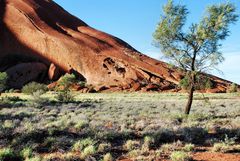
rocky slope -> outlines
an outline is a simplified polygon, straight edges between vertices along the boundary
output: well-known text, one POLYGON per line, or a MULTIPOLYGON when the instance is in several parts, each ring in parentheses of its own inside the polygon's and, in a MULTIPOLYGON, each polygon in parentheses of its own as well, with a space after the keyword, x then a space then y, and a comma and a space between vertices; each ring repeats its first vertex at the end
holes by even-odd
MULTIPOLYGON (((170 67, 165 63, 151 58, 138 52, 125 42, 115 37, 92 28, 82 21, 67 12, 51 0, 0 0, 0 7, 0 71, 6 71, 10 77, 12 87, 19 88, 23 85, 31 81, 37 81, 56 80, 65 72, 73 73, 77 75, 79 79, 86 80, 88 84, 91 84, 99 90, 126 90, 135 91, 140 90, 144 91, 155 90, 159 91, 170 90, 174 90, 183 76, 183 74, 177 70, 170 67)), ((225 92, 231 82, 212 76, 211 78, 215 85, 213 92, 225 92)))

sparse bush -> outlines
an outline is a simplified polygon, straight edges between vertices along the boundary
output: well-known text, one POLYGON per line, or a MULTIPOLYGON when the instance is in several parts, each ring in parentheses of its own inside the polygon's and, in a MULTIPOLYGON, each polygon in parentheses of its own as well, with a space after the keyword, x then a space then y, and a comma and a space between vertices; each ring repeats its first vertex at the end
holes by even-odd
POLYGON ((56 99, 61 102, 64 103, 68 103, 76 101, 75 100, 75 98, 71 91, 68 89, 64 89, 66 90, 59 91, 57 94, 56 99))
POLYGON ((105 156, 104 154, 103 161, 113 161, 113 158, 111 154, 110 153, 107 153, 105 156))
POLYGON ((230 93, 234 93, 238 92, 238 85, 234 83, 233 83, 228 87, 227 92, 230 93))
POLYGON ((86 139, 78 141, 74 144, 72 150, 75 151, 81 151, 85 149, 85 148, 89 146, 93 146, 95 143, 95 141, 90 138, 86 138, 86 139))
POLYGON ((4 127, 2 128, 9 129, 14 128, 16 126, 14 122, 12 121, 14 120, 5 120, 2 126, 4 127))
POLYGON ((98 148, 98 152, 104 152, 108 150, 110 150, 111 146, 111 144, 109 143, 103 143, 99 144, 98 148))
POLYGON ((160 149, 161 152, 163 153, 167 153, 180 149, 181 145, 182 147, 182 142, 180 141, 176 141, 178 142, 175 142, 171 144, 163 144, 160 149))
POLYGON ((77 82, 76 76, 73 74, 67 74, 69 73, 66 74, 60 78, 60 81, 59 79, 58 84, 64 88, 69 88, 69 86, 77 82))
POLYGON ((129 151, 127 155, 132 158, 133 158, 137 157, 141 155, 141 151, 139 149, 135 149, 130 151, 129 151))
POLYGON ((229 138, 226 134, 224 140, 225 141, 223 141, 219 143, 215 143, 212 149, 212 151, 216 152, 220 152, 225 153, 230 151, 234 149, 234 145, 236 142, 235 143, 236 138, 235 137, 233 138, 229 138))
MULTIPOLYGON (((197 90, 212 89, 214 85, 210 78, 206 76, 199 74, 196 75, 195 89, 197 90)), ((187 73, 185 77, 182 79, 181 80, 179 86, 183 89, 187 90, 190 86, 190 81, 191 83, 189 73, 187 73)))
POLYGON ((209 79, 208 78, 205 84, 205 89, 212 89, 214 85, 212 81, 209 79))
POLYGON ((8 76, 6 72, 0 72, 0 93, 4 91, 7 87, 7 84, 8 76))
POLYGON ((32 93, 32 98, 29 102, 29 106, 34 106, 32 107, 40 108, 45 105, 49 102, 49 100, 43 97, 42 98, 43 92, 42 90, 38 90, 32 93))
POLYGON ((89 122, 85 120, 79 120, 75 126, 73 126, 77 129, 75 130, 80 130, 84 128, 89 126, 89 122))
POLYGON ((221 142, 223 143, 215 143, 212 149, 213 152, 220 152, 225 153, 229 151, 230 147, 230 146, 225 143, 221 142))
POLYGON ((44 93, 48 91, 48 89, 46 85, 34 82, 30 82, 32 83, 29 83, 22 88, 22 92, 28 94, 32 94, 36 92, 37 91, 41 91, 39 92, 44 93))
POLYGON ((0 161, 6 161, 15 160, 17 157, 13 150, 9 148, 3 148, 5 149, 0 149, 0 161))
POLYGON ((190 152, 194 150, 195 146, 194 144, 186 144, 183 148, 184 151, 186 152, 190 152))
POLYGON ((84 149, 82 153, 81 152, 81 157, 84 158, 85 158, 92 155, 96 154, 96 149, 94 145, 90 145, 85 148, 84 149))
POLYGON ((149 136, 145 136, 144 138, 144 142, 142 146, 142 149, 144 152, 148 152, 150 148, 154 142, 154 138, 149 136))
POLYGON ((22 157, 26 160, 28 159, 29 160, 33 155, 33 153, 32 148, 28 147, 27 147, 23 149, 20 153, 22 157))
POLYGON ((140 144, 138 141, 130 140, 129 140, 125 143, 124 148, 129 151, 139 148, 140 144))
POLYGON ((180 151, 175 151, 171 153, 170 157, 172 161, 189 161, 193 159, 186 153, 181 151, 180 151))
POLYGON ((11 107, 15 105, 21 105, 23 102, 23 100, 18 97, 14 96, 10 97, 11 96, 3 96, 5 97, 1 97, 0 100, 0 105, 10 106, 11 107))
POLYGON ((190 79, 188 75, 187 75, 182 79, 181 80, 179 84, 179 86, 183 89, 187 90, 189 87, 189 79, 190 79))

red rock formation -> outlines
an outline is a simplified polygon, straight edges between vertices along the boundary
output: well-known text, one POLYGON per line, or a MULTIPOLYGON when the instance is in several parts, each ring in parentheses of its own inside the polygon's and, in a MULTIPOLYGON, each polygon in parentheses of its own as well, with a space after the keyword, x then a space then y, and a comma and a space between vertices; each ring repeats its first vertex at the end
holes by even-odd
POLYGON ((14 66, 7 69, 6 72, 8 74, 9 78, 8 84, 12 87, 15 88, 20 88, 25 84, 30 82, 31 81, 43 81, 48 69, 47 66, 41 63, 21 63, 23 64, 18 64, 14 66))
MULTIPOLYGON (((158 87, 152 85, 146 86, 149 84, 157 84, 160 91, 162 86, 164 90, 169 89, 173 89, 179 82, 183 75, 177 70, 170 68, 168 64, 151 58, 138 52, 129 45, 118 38, 92 28, 82 21, 68 13, 62 8, 52 1, 46 0, 1 0, 0 16, 1 20, 0 29, 1 34, 0 41, 0 60, 9 60, 9 57, 15 57, 32 59, 44 63, 48 66, 52 63, 59 67, 66 72, 73 72, 87 80, 87 83, 99 88, 104 87, 108 89, 121 89, 126 90, 132 87, 137 90, 141 88, 131 84, 137 83, 155 90, 158 87)), ((227 86, 230 82, 225 81, 219 78, 213 77, 214 81, 217 82, 216 88, 221 87, 221 91, 225 91, 227 86)), ((10 64, 20 63, 15 61, 10 61, 4 65, 0 65, 0 70, 7 69, 10 64)), ((56 75, 50 66, 50 79, 56 75)), ((26 82, 25 79, 22 84, 26 82)))
POLYGON ((60 68, 59 68, 54 64, 52 63, 49 68, 48 73, 48 77, 50 80, 57 81, 61 76, 63 72, 62 72, 60 68))

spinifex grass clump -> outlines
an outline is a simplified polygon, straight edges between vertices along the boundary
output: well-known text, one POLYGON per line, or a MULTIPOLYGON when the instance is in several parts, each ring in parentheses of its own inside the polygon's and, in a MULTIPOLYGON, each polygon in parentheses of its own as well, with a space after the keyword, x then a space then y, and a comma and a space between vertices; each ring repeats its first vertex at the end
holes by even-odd
POLYGON ((37 91, 41 91, 39 92, 44 93, 48 91, 48 89, 46 85, 45 84, 41 84, 36 82, 32 82, 30 83, 29 83, 22 88, 22 92, 27 94, 31 94, 31 95, 37 91))

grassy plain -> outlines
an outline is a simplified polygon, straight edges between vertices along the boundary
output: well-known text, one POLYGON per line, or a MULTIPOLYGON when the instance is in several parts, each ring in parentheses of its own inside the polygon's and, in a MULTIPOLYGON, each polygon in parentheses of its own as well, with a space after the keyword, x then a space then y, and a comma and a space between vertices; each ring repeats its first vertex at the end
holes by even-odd
POLYGON ((11 154, 20 160, 98 160, 110 161, 113 160, 119 160, 127 158, 138 160, 191 160, 197 153, 231 153, 236 158, 240 159, 240 98, 238 94, 195 94, 195 99, 191 114, 187 118, 183 113, 184 106, 187 100, 186 94, 164 93, 118 93, 84 94, 74 93, 75 97, 75 101, 70 103, 61 103, 55 100, 55 93, 46 93, 41 98, 45 100, 43 106, 36 106, 40 101, 29 95, 8 93, 2 95, 2 99, 0 103, 0 160, 5 157, 11 154))

